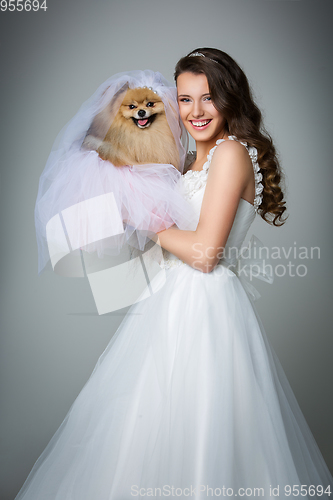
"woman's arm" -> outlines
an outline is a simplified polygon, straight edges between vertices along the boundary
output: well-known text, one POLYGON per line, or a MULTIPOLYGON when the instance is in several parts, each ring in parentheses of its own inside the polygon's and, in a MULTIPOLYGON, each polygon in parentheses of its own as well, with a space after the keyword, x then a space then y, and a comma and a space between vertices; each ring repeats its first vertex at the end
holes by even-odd
POLYGON ((223 254, 223 250, 230 232, 236 213, 240 199, 249 182, 254 182, 254 174, 251 160, 245 147, 236 141, 225 141, 218 146, 214 153, 210 166, 198 224, 195 231, 188 231, 180 230, 175 226, 158 233, 158 244, 194 268, 206 273, 212 271, 223 254))

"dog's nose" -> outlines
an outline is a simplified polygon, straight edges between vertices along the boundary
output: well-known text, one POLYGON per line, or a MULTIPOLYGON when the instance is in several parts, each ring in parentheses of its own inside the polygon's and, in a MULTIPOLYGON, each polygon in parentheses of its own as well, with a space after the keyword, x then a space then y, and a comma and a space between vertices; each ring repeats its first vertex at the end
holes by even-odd
POLYGON ((146 115, 146 111, 144 110, 139 110, 138 112, 138 116, 142 118, 146 115))

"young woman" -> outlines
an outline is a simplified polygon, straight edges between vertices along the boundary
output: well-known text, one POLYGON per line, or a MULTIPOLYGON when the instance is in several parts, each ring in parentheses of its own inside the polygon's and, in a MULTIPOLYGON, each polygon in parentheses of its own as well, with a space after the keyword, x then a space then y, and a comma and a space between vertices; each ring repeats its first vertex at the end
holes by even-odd
POLYGON ((187 465, 177 477, 179 485, 185 485, 185 477, 202 485, 202 498, 207 495, 209 485, 218 496, 221 483, 230 491, 222 494, 287 498, 291 496, 319 497, 332 495, 332 478, 303 416, 279 362, 269 343, 252 301, 256 296, 254 290, 236 276, 241 244, 257 213, 266 221, 276 226, 284 223, 285 204, 281 187, 281 173, 272 139, 263 129, 260 111, 254 103, 246 76, 234 60, 226 53, 213 48, 199 48, 179 60, 175 70, 180 116, 187 130, 196 141, 196 153, 182 178, 187 196, 197 213, 197 222, 193 231, 180 231, 174 227, 158 233, 158 242, 164 249, 165 267, 179 267, 174 276, 176 290, 180 283, 183 290, 182 306, 187 316, 179 329, 173 352, 178 362, 173 381, 181 395, 174 409, 175 421, 178 414, 181 457, 177 465, 187 465))
MULTIPOLYGON (((120 326, 60 428, 39 460, 16 500, 128 500, 134 497, 158 498, 168 496, 180 498, 235 497, 288 498, 297 494, 307 498, 329 498, 333 485, 332 478, 297 403, 277 358, 271 349, 253 303, 257 292, 239 270, 242 243, 257 213, 274 225, 282 225, 285 206, 280 185, 281 175, 273 144, 268 135, 262 132, 260 112, 253 102, 246 77, 232 58, 217 49, 197 49, 179 61, 175 72, 181 120, 196 142, 197 153, 181 180, 184 195, 192 207, 194 216, 191 229, 183 230, 173 227, 159 232, 157 241, 163 249, 165 258, 161 265, 166 271, 166 283, 147 300, 134 304, 120 326)), ((263 277, 270 278, 258 258, 247 262, 256 264, 253 275, 260 269, 263 277)))

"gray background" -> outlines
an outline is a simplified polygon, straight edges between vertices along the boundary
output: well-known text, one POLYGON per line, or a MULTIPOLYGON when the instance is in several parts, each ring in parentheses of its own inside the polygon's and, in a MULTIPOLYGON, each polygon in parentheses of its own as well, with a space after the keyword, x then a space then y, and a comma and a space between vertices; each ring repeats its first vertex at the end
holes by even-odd
MULTIPOLYGON (((103 81, 117 72, 136 69, 154 69, 172 81, 174 66, 179 57, 199 46, 217 47, 229 53, 244 69, 252 84, 257 102, 264 112, 265 123, 275 140, 286 176, 289 221, 281 228, 271 227, 258 217, 248 235, 255 234, 269 247, 320 246, 320 258, 305 260, 290 258, 293 264, 307 264, 307 274, 303 277, 276 277, 274 285, 255 283, 262 296, 257 305, 269 338, 280 359, 304 414, 329 466, 333 471, 332 343, 332 233, 331 229, 332 143, 332 69, 331 0, 270 1, 260 0, 171 0, 160 2, 156 0, 88 1, 47 0, 48 12, 0 13, 1 69, 1 283, 2 382, 1 405, 2 462, 1 498, 5 500, 13 498, 36 460, 63 419, 91 372, 98 358, 121 322, 126 310, 98 317, 88 282, 84 279, 66 279, 49 272, 37 277, 37 254, 33 214, 39 178, 55 138, 60 130, 103 81)), ((287 259, 276 262, 287 265, 287 259)))

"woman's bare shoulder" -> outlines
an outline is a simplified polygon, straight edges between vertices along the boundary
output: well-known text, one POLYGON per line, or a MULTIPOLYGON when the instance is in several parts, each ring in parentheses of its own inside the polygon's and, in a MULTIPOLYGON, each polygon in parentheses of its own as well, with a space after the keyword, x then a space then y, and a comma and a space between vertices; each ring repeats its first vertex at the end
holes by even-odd
POLYGON ((250 166, 252 170, 252 162, 246 147, 238 141, 234 140, 226 140, 218 145, 213 155, 211 164, 214 170, 215 169, 214 165, 222 166, 223 165, 235 168, 239 168, 243 170, 249 170, 250 166))

